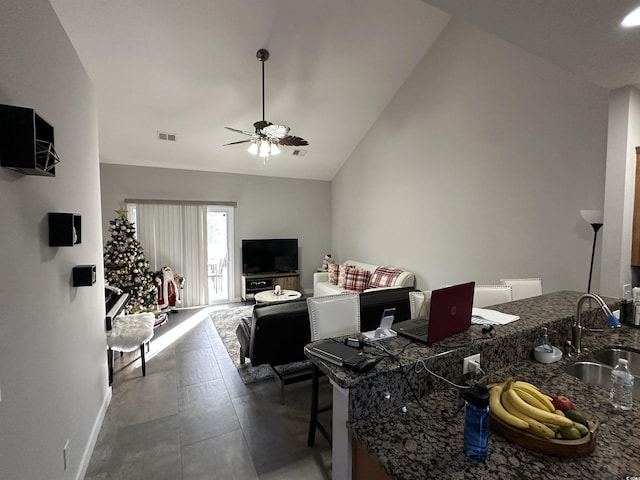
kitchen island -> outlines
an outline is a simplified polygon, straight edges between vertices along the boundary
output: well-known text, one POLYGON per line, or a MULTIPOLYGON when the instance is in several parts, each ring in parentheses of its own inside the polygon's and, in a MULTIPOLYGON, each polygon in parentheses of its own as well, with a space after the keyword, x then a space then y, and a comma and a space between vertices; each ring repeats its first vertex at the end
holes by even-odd
MULTIPOLYGON (((562 346, 569 335, 576 304, 582 293, 563 291, 499 305, 493 309, 520 316, 520 320, 497 328, 494 337, 473 324, 469 330, 429 346, 414 343, 399 337, 379 342, 392 356, 381 361, 371 373, 359 374, 312 359, 329 377, 334 386, 334 401, 338 400, 338 419, 334 418, 334 459, 340 456, 336 446, 344 453, 346 444, 349 458, 334 467, 334 479, 351 478, 351 439, 383 468, 380 477, 403 480, 432 478, 471 479, 529 478, 533 479, 598 478, 623 478, 640 475, 640 405, 629 412, 618 412, 609 405, 608 392, 586 384, 563 372, 565 366, 589 356, 589 350, 579 357, 565 358, 555 364, 541 364, 531 359, 532 348, 541 337, 544 326, 556 332, 549 335, 553 345, 562 346), (489 454, 486 463, 475 463, 463 454, 463 421, 462 400, 455 389, 425 369, 458 383, 471 381, 461 377, 463 357, 480 352, 482 367, 487 373, 485 380, 489 383, 501 381, 510 376, 533 383, 551 395, 565 395, 572 399, 578 408, 600 422, 596 449, 590 456, 579 459, 563 459, 534 453, 508 442, 492 432, 489 441, 489 454)), ((640 346, 640 329, 624 324, 619 330, 585 334, 582 345, 592 352, 611 345, 640 346)), ((600 310, 595 303, 584 306, 583 321, 589 328, 606 326, 600 310)), ((620 299, 604 298, 612 309, 629 308, 620 299)), ((381 353, 379 349, 365 347, 369 354, 381 353)), ((359 478, 357 466, 354 478, 359 478)))

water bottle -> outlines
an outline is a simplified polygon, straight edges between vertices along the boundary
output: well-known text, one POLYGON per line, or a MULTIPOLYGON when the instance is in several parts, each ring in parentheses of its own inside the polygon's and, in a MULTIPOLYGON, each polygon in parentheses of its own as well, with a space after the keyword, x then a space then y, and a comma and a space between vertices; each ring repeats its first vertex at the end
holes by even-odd
POLYGON ((464 437, 464 453, 473 460, 480 462, 486 462, 488 446, 489 422, 489 394, 487 388, 482 385, 478 385, 471 388, 461 390, 460 394, 465 400, 464 437))
POLYGON ((611 377, 611 384, 610 399, 614 407, 621 410, 629 410, 632 408, 633 398, 632 396, 633 392, 634 378, 629 369, 627 359, 620 358, 616 367, 612 370, 611 377))

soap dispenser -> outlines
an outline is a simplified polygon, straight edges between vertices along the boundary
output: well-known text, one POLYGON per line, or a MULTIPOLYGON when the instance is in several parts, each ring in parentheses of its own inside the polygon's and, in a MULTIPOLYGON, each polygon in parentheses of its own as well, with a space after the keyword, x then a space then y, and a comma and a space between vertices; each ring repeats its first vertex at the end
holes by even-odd
POLYGON ((534 358, 538 361, 542 363, 552 363, 557 361, 562 358, 562 351, 558 348, 553 346, 550 342, 548 336, 548 330, 545 326, 543 329, 543 337, 534 348, 534 358))

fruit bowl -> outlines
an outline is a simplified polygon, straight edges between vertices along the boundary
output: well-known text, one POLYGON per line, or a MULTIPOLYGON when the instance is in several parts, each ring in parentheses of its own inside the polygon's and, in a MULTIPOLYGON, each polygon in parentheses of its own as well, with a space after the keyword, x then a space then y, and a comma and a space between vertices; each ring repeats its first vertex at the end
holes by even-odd
POLYGON ((573 440, 553 439, 542 438, 532 434, 525 430, 514 427, 506 423, 494 415, 490 411, 490 429, 503 437, 507 440, 529 450, 539 453, 565 458, 578 458, 590 455, 595 449, 596 445, 598 422, 588 421, 589 425, 589 432, 582 438, 573 440))

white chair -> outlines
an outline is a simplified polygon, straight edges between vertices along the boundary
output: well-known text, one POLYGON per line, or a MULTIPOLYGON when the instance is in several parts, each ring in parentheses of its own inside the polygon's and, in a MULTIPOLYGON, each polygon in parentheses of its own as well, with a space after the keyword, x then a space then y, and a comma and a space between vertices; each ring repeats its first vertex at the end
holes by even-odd
POLYGON ((356 293, 351 293, 347 294, 331 295, 326 296, 306 298, 309 311, 310 325, 311 341, 348 335, 360 332, 360 296, 356 293))
MULTIPOLYGON (((349 294, 332 295, 307 298, 310 323, 311 342, 327 338, 346 336, 360 332, 360 298, 357 293, 349 294)), ((330 409, 331 407, 318 408, 320 369, 312 362, 312 392, 311 411, 308 438, 308 445, 313 446, 315 439, 315 432, 317 428, 324 436, 331 444, 331 436, 318 420, 318 414, 330 409)))
POLYGON ((154 334, 155 315, 152 313, 141 313, 130 315, 121 315, 114 318, 112 322, 107 322, 107 335, 109 378, 109 385, 113 380, 113 364, 114 360, 113 355, 113 351, 126 352, 131 352, 140 349, 142 375, 146 377, 145 347, 149 348, 149 343, 154 334))
POLYGON ((501 284, 512 286, 513 300, 517 300, 542 295, 542 278, 524 278, 520 279, 500 279, 501 284))
POLYGON ((481 308, 502 303, 508 302, 513 300, 512 289, 510 285, 475 285, 474 292, 473 307, 481 308))
POLYGON ((425 316, 428 312, 428 308, 431 297, 431 291, 413 291, 409 293, 409 298, 410 310, 411 318, 416 318, 420 316, 425 316), (424 303, 427 302, 427 305, 424 303))

